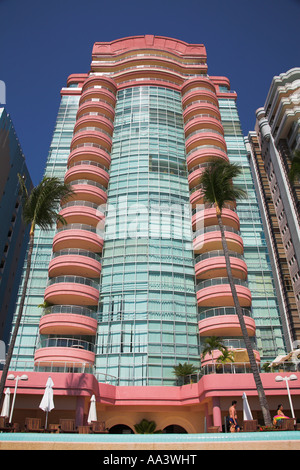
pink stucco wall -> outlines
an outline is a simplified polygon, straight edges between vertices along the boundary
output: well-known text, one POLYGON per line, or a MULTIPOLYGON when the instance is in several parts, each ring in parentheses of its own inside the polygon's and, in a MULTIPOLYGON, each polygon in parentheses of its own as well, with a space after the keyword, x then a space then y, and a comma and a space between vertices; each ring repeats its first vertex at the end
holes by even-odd
MULTIPOLYGON (((169 406, 173 405, 198 404, 213 396, 223 397, 242 396, 244 392, 249 396, 258 396, 252 374, 211 374, 203 376, 199 382, 182 386, 116 386, 106 383, 97 382, 95 376, 91 374, 53 373, 41 372, 19 372, 10 371, 9 374, 20 375, 25 374, 29 377, 28 381, 19 381, 18 388, 18 394, 43 394, 47 380, 50 374, 54 384, 54 395, 90 396, 94 393, 98 402, 129 406, 146 405, 162 405, 169 406)), ((286 393, 285 383, 275 381, 276 373, 263 373, 261 376, 266 396, 279 396, 286 393)), ((298 380, 289 382, 290 391, 292 395, 300 395, 300 372, 296 373, 298 380)), ((12 387, 12 382, 7 380, 6 386, 12 387)), ((283 376, 291 374, 279 373, 283 376)))
MULTIPOLYGON (((77 424, 82 424, 84 416, 88 413, 90 398, 94 393, 96 398, 97 408, 102 419, 106 420, 108 427, 121 423, 126 424, 133 429, 134 423, 145 417, 149 419, 154 419, 159 425, 177 424, 181 425, 189 432, 203 432, 204 417, 209 425, 222 426, 224 417, 233 398, 238 399, 240 418, 242 414, 242 396, 245 391, 251 404, 252 410, 260 410, 254 380, 252 374, 212 374, 202 377, 198 383, 190 384, 179 387, 171 386, 116 386, 106 383, 98 383, 93 374, 51 373, 51 377, 54 383, 54 399, 58 406, 57 411, 52 411, 57 417, 76 416, 77 424)), ((27 416, 31 409, 32 416, 36 416, 38 405, 43 394, 49 374, 41 372, 26 372, 29 381, 19 381, 17 396, 15 417, 27 416)), ((289 413, 287 391, 284 383, 275 382, 276 373, 263 373, 261 377, 268 401, 275 410, 278 403, 283 401, 289 413)), ((296 373, 298 380, 290 383, 290 389, 297 417, 300 411, 300 373, 296 373)), ((6 386, 13 387, 13 382, 8 380, 6 386)), ((23 371, 17 374, 22 375, 23 371)))

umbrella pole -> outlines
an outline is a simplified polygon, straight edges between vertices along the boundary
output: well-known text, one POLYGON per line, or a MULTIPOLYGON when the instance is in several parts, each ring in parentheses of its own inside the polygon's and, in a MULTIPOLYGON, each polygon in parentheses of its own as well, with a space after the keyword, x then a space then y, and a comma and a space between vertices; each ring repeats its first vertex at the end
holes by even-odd
POLYGON ((48 411, 47 409, 46 415, 45 426, 45 431, 47 428, 48 414, 48 411))

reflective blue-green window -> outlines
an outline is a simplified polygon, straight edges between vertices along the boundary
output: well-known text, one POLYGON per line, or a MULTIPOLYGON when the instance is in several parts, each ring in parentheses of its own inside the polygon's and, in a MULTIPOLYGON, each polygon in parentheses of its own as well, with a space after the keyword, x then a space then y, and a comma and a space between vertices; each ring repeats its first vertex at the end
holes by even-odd
POLYGON ((189 362, 198 365, 200 358, 198 344, 197 311, 195 293, 195 276, 191 236, 191 215, 189 209, 189 198, 181 101, 180 93, 166 88, 141 86, 126 89, 118 92, 115 117, 104 249, 102 263, 100 317, 96 363, 96 372, 117 376, 121 385, 133 384, 144 385, 174 384, 173 366, 181 362, 189 362))

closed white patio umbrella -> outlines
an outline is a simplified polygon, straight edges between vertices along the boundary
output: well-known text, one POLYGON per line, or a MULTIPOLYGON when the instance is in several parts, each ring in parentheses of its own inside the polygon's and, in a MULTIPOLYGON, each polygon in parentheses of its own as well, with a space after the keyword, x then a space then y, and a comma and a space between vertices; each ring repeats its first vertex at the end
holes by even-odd
POLYGON ((54 384, 50 376, 47 381, 45 391, 43 397, 39 406, 42 410, 46 412, 46 415, 45 428, 47 427, 48 413, 54 408, 53 393, 53 388, 54 384))
POLYGON ((0 416, 8 418, 9 417, 10 399, 10 390, 8 387, 5 392, 5 397, 3 403, 1 414, 0 416))
POLYGON ((94 396, 93 394, 90 400, 90 405, 88 417, 87 421, 89 425, 90 424, 94 421, 97 421, 96 403, 96 401, 95 394, 94 396))
POLYGON ((252 412, 251 411, 246 394, 244 391, 242 398, 243 400, 243 420, 245 421, 249 420, 253 420, 252 412))

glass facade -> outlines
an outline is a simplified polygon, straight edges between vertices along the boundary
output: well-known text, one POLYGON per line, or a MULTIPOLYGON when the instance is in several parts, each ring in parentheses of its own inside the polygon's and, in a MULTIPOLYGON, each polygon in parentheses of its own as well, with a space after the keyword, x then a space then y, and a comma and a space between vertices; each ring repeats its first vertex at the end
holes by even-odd
POLYGON ((100 317, 97 344, 96 371, 119 377, 119 385, 149 385, 174 384, 173 366, 181 362, 189 362, 199 366, 199 352, 197 336, 197 311, 195 295, 195 281, 194 260, 191 241, 191 216, 189 208, 189 194, 185 156, 185 145, 180 92, 161 87, 141 86, 119 91, 117 98, 108 199, 104 252, 102 261, 100 317))
POLYGON ((244 258, 248 268, 248 285, 252 294, 252 316, 256 324, 256 337, 257 347, 263 362, 272 361, 278 354, 285 354, 285 347, 279 310, 275 288, 262 221, 244 141, 235 100, 231 99, 220 99, 219 104, 228 152, 229 159, 242 167, 242 173, 235 183, 248 192, 248 199, 237 201, 237 210, 240 220, 240 230, 244 245, 244 258))
MULTIPOLYGON (((44 294, 48 279, 48 266, 52 256, 52 244, 55 233, 55 226, 53 230, 45 231, 41 230, 37 227, 35 231, 35 239, 32 257, 31 273, 29 279, 23 314, 14 350, 12 361, 18 370, 33 370, 33 358, 36 346, 39 336, 39 323, 41 315, 43 311, 39 306, 43 304, 44 300, 44 294)), ((63 179, 66 171, 72 136, 78 107, 79 97, 75 96, 63 96, 60 104, 45 171, 45 175, 58 177, 63 179)), ((26 267, 26 258, 25 261, 23 274, 19 288, 19 292, 16 305, 15 316, 17 315, 21 296, 23 283, 26 267)), ((12 326, 14 329, 14 320, 12 326)))

